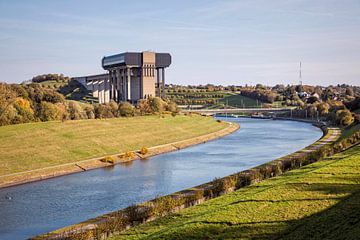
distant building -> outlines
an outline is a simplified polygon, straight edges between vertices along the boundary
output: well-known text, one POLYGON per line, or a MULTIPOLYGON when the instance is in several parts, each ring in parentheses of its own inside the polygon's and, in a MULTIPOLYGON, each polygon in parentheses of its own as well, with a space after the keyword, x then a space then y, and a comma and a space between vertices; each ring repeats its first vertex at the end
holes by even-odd
POLYGON ((171 64, 171 55, 168 53, 158 53, 146 51, 141 53, 133 52, 127 52, 105 57, 102 60, 102 67, 109 72, 107 74, 93 75, 73 78, 86 87, 87 89, 92 91, 94 97, 98 97, 100 103, 106 103, 112 100, 118 102, 123 101, 136 102, 140 99, 144 99, 153 96, 164 97, 165 77, 165 68, 171 64))

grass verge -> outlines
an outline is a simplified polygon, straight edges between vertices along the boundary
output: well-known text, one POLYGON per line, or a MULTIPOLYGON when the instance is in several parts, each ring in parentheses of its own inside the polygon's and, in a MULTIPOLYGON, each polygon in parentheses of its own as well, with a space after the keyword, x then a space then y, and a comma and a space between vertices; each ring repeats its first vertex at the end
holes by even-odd
POLYGON ((350 149, 319 162, 314 163, 297 170, 292 171, 278 177, 266 180, 260 183, 243 188, 235 192, 208 201, 203 204, 180 211, 180 212, 128 230, 111 239, 175 239, 240 239, 244 238, 259 239, 355 239, 360 235, 360 146, 358 145, 350 149))

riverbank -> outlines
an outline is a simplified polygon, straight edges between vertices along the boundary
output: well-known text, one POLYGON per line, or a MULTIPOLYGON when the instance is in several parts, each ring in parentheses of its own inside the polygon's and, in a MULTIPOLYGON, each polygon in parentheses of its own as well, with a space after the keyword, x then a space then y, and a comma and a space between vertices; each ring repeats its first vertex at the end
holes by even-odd
POLYGON ((264 181, 206 202, 201 205, 189 208, 152 222, 137 226, 111 238, 112 240, 127 239, 257 239, 357 239, 359 235, 360 223, 360 145, 357 145, 341 153, 328 157, 323 160, 286 173, 281 176, 264 181))
POLYGON ((7 166, 15 163, 32 166, 37 166, 45 163, 49 165, 42 168, 0 175, 0 188, 31 182, 108 166, 115 164, 148 157, 201 143, 232 133, 240 127, 236 124, 216 121, 212 118, 195 115, 189 116, 180 115, 175 117, 167 116, 160 118, 156 116, 139 117, 124 119, 88 120, 63 122, 58 122, 27 124, 21 124, 17 126, 8 126, 0 128, 1 140, 4 150, 0 155, 0 162, 2 166, 7 166), (93 151, 103 151, 102 156, 78 161, 67 159, 68 155, 57 152, 56 148, 65 148, 61 151, 80 152, 76 157, 82 156, 88 148, 89 152, 85 154, 94 154, 93 151), (6 157, 11 155, 5 148, 10 148, 12 144, 16 144, 20 160, 12 155, 10 159, 6 157), (27 137, 23 142, 25 146, 19 150, 19 142, 13 140, 24 135, 27 137), (146 154, 141 154, 139 149, 145 146, 148 150, 146 154), (54 157, 57 161, 46 160, 45 156, 49 158, 54 157), (35 152, 30 157, 26 151, 35 152), (111 159, 113 163, 106 162, 105 159, 111 159), (51 164, 64 162, 68 162, 51 166, 51 164), (52 144, 49 139, 57 142, 52 144), (68 139, 71 133, 72 138, 68 139), (81 140, 78 138, 86 138, 81 140))
POLYGON ((39 238, 63 237, 77 232, 94 233, 104 236, 113 231, 119 231, 139 223, 140 222, 153 220, 157 216, 161 215, 187 207, 201 203, 206 200, 222 195, 225 191, 237 189, 226 184, 229 183, 239 183, 239 186, 245 186, 269 177, 278 175, 283 171, 291 169, 297 165, 302 163, 303 159, 307 156, 318 151, 323 146, 331 144, 335 141, 340 133, 338 129, 329 129, 326 135, 321 139, 302 150, 254 168, 219 179, 215 181, 204 184, 163 197, 140 204, 135 207, 130 207, 119 211, 104 215, 98 217, 87 221, 52 232, 48 235, 44 235, 39 238), (154 212, 146 210, 154 208, 154 212), (128 216, 132 216, 130 221, 128 216))

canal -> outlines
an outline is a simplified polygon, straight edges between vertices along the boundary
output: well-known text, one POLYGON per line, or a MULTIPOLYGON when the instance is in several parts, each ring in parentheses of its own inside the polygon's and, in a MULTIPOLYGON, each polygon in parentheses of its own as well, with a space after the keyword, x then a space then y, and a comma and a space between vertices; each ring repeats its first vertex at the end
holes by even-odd
POLYGON ((307 123, 291 121, 238 118, 227 119, 241 124, 241 129, 234 133, 217 140, 191 147, 178 151, 156 156, 146 160, 139 160, 129 163, 55 178, 2 189, 0 189, 0 239, 23 239, 53 230, 141 202, 210 181, 217 177, 221 177, 256 166, 300 149, 314 142, 322 136, 321 130, 307 123))

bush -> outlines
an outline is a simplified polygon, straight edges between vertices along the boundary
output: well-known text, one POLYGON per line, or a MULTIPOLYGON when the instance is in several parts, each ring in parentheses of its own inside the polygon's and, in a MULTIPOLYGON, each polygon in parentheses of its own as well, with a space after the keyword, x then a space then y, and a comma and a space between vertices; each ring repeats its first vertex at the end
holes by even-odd
POLYGON ((149 152, 148 148, 144 147, 143 146, 140 150, 140 154, 145 155, 149 152))
POLYGON ((74 101, 70 101, 68 105, 69 118, 72 120, 77 120, 87 118, 87 116, 83 113, 82 109, 78 103, 74 101))
POLYGON ((147 220, 147 219, 151 217, 155 214, 154 210, 152 206, 144 205, 140 206, 134 205, 125 209, 125 214, 127 217, 129 222, 143 222, 147 220))
POLYGON ((118 105, 115 101, 111 100, 110 103, 107 104, 111 110, 112 113, 114 117, 120 116, 118 114, 118 110, 119 106, 118 105))
POLYGON ((126 152, 123 154, 119 155, 120 158, 127 159, 131 159, 135 157, 135 153, 130 151, 127 152, 126 152))
POLYGON ((336 113, 336 120, 337 124, 339 124, 343 126, 347 126, 353 123, 354 119, 351 112, 349 110, 345 109, 346 110, 338 110, 336 113))
POLYGON ((33 109, 31 108, 30 103, 29 101, 20 97, 18 97, 15 102, 14 105, 15 110, 16 108, 17 113, 17 117, 18 121, 15 123, 24 123, 31 122, 35 120, 34 113, 33 109))
POLYGON ((106 157, 101 159, 100 161, 107 163, 109 163, 114 164, 115 162, 115 160, 113 156, 106 156, 106 157))
POLYGON ((97 104, 94 106, 95 118, 101 118, 99 119, 106 118, 113 118, 114 116, 112 112, 112 110, 110 106, 109 105, 101 104, 97 104))
POLYGON ((124 117, 129 117, 134 116, 134 108, 132 104, 131 106, 131 104, 127 102, 124 102, 120 104, 118 110, 118 115, 124 117))
POLYGON ((161 216, 167 213, 172 212, 175 208, 180 206, 184 203, 182 199, 169 196, 166 196, 157 198, 153 201, 154 207, 154 215, 159 216, 161 216))
POLYGON ((91 105, 89 105, 85 107, 84 110, 86 115, 88 119, 94 119, 95 117, 94 111, 94 107, 91 105))
POLYGON ((171 103, 170 101, 167 105, 167 111, 170 111, 172 115, 172 116, 176 116, 177 115, 179 111, 178 107, 176 103, 171 101, 171 103))
POLYGON ((232 176, 227 176, 229 177, 219 178, 221 179, 217 178, 213 181, 213 192, 218 195, 219 195, 222 193, 227 191, 228 189, 233 188, 236 186, 236 179, 232 176))
POLYGON ((62 118, 62 112, 60 108, 56 105, 49 102, 44 101, 40 103, 40 107, 39 116, 40 120, 44 121, 61 120, 62 118))
POLYGON ((150 98, 148 99, 150 104, 149 104, 152 110, 152 113, 162 113, 164 109, 166 103, 163 101, 162 100, 162 99, 158 97, 153 97, 155 98, 150 98))
POLYGON ((141 99, 138 101, 137 108, 138 108, 141 115, 144 115, 152 113, 152 110, 149 104, 149 101, 145 99, 141 99))

